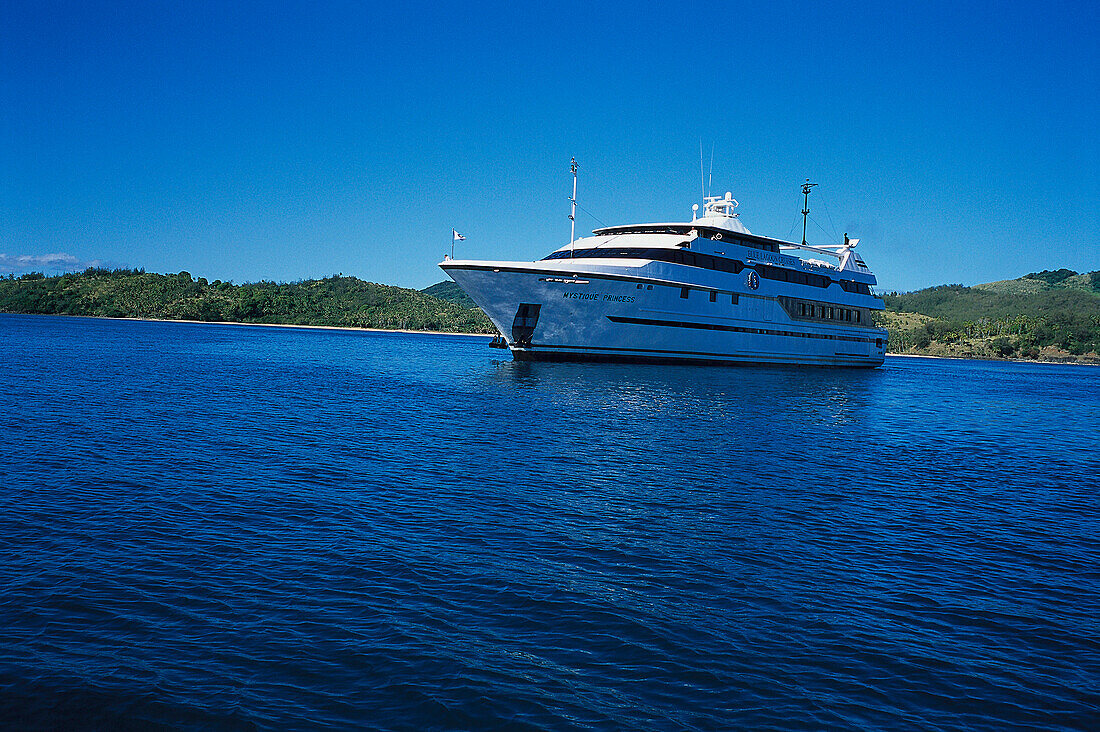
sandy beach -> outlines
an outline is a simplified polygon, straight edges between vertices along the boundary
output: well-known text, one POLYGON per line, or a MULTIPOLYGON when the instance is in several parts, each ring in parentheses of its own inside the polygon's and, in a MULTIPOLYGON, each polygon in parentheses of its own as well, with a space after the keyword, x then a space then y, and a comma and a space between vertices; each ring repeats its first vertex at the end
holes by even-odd
MULTIPOLYGON (((390 333, 443 335, 468 337, 491 338, 493 334, 477 333, 461 333, 440 331, 368 328, 344 326, 330 326, 295 324, 265 323, 248 323, 229 321, 206 321, 174 319, 110 317, 102 319, 132 321, 226 325, 325 330, 390 333)), ((93 316, 61 316, 65 317, 95 317, 93 316)))
POLYGON ((971 358, 905 353, 886 353, 886 358, 915 358, 945 360, 970 361, 982 360, 986 361, 999 362, 1025 363, 1042 364, 1088 366, 1100 366, 1100 363, 1084 361, 1068 361, 1033 359, 1005 359, 971 358))

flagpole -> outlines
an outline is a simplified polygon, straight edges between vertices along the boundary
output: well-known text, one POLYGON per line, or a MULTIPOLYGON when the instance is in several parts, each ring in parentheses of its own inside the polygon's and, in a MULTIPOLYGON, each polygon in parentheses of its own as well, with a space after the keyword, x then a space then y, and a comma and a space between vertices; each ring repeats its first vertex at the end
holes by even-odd
POLYGON ((456 230, 452 229, 451 252, 451 258, 453 261, 454 257, 454 246, 456 230))
POLYGON ((571 160, 571 171, 573 175, 573 193, 571 199, 572 204, 570 217, 571 223, 571 233, 570 258, 573 258, 574 252, 575 230, 576 193, 577 185, 577 173, 578 167, 574 156, 571 160))

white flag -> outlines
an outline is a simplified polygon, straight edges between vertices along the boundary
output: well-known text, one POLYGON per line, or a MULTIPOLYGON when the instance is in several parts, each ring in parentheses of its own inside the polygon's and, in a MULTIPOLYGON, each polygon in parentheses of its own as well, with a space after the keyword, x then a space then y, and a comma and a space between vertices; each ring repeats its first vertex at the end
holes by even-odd
POLYGON ((456 230, 452 229, 453 235, 453 241, 462 241, 467 238, 456 231, 456 230))

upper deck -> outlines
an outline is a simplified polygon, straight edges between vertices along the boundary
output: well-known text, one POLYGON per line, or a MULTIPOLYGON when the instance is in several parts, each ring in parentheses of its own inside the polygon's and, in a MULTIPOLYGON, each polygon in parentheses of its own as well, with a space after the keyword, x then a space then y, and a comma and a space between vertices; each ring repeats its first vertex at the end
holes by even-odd
POLYGON ((771 278, 826 287, 829 281, 840 282, 844 289, 869 295, 876 279, 859 255, 852 251, 859 240, 845 238, 845 244, 824 246, 804 245, 752 234, 740 221, 736 212, 737 203, 728 192, 724 197, 707 198, 703 217, 697 217, 698 205, 693 206, 693 221, 683 223, 660 223, 613 226, 596 229, 591 237, 584 237, 554 252, 543 259, 588 258, 616 258, 649 259, 736 273, 747 265, 760 269, 770 267, 791 270, 789 274, 773 273, 771 278), (836 263, 814 258, 813 254, 835 259, 836 263))

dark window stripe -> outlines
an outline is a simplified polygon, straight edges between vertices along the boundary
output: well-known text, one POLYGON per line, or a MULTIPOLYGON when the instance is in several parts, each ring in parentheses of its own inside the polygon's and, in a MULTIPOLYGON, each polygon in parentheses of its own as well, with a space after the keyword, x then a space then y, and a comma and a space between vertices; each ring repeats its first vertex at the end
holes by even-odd
POLYGON ((793 357, 788 354, 756 355, 686 351, 670 349, 625 348, 594 346, 577 346, 558 344, 536 343, 531 348, 517 350, 512 353, 536 353, 543 349, 556 349, 573 354, 582 355, 595 350, 617 354, 669 354, 675 357, 690 357, 694 356, 711 357, 728 360, 728 362, 771 363, 785 364, 794 363, 805 363, 812 360, 820 362, 829 360, 837 356, 877 360, 876 355, 852 354, 842 353, 833 355, 803 354, 794 357, 805 360, 800 362, 789 360, 793 357))
POLYGON ((596 236, 619 236, 631 234, 676 234, 689 236, 693 230, 702 238, 722 241, 760 250, 779 253, 781 242, 763 237, 731 231, 719 227, 703 226, 698 224, 666 225, 644 225, 610 226, 592 231, 596 236))
MULTIPOLYGON (((729 258, 680 250, 653 248, 622 248, 605 247, 558 251, 546 256, 543 261, 573 258, 630 258, 654 260, 717 271, 739 273, 747 267, 746 263, 729 258)), ((758 263, 754 267, 760 276, 766 279, 825 288, 829 287, 835 280, 825 275, 758 263)), ((870 286, 865 283, 846 280, 837 280, 845 291, 858 294, 871 295, 870 286)))
POLYGON ((684 328, 716 331, 735 332, 830 340, 870 343, 873 339, 839 335, 816 333, 806 333, 760 328, 751 328, 685 321, 672 321, 607 315, 608 320, 617 323, 684 328))

